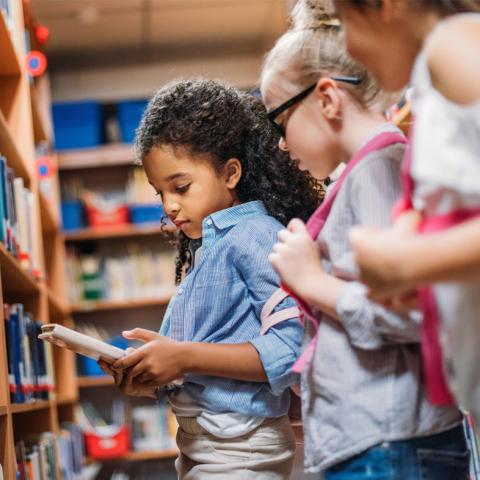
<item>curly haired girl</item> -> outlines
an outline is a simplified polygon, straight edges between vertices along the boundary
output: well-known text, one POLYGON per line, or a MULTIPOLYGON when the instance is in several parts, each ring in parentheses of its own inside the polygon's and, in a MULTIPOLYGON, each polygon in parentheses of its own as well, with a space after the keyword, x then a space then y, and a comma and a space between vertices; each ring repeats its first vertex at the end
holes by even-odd
POLYGON ((290 398, 289 388, 297 379, 291 368, 299 353, 302 331, 293 299, 285 298, 274 311, 290 310, 291 318, 272 327, 260 336, 260 317, 265 303, 279 287, 279 280, 268 260, 268 255, 276 241, 278 231, 294 216, 306 219, 320 203, 320 192, 315 181, 278 149, 278 137, 260 101, 230 86, 212 80, 194 79, 170 84, 159 90, 150 103, 137 133, 136 148, 150 182, 162 199, 166 214, 180 231, 180 248, 177 263, 177 282, 187 272, 168 308, 159 334, 139 329, 124 333, 127 338, 145 341, 143 346, 115 364, 117 383, 126 393, 158 396, 160 387, 182 377, 184 382, 167 395, 180 425, 177 441, 180 451, 176 466, 180 479, 263 478, 288 479, 293 464, 295 441, 287 416, 290 398))

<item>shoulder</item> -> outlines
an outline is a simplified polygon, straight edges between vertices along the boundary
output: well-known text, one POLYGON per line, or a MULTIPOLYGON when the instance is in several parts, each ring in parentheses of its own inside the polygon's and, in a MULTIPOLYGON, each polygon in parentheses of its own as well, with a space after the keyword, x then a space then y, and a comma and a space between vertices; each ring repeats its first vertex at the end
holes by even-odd
POLYGON ((426 44, 425 49, 426 57, 432 83, 435 89, 450 101, 463 105, 467 105, 480 100, 480 59, 479 49, 480 41, 480 14, 478 15, 459 15, 447 20, 431 35, 426 44))

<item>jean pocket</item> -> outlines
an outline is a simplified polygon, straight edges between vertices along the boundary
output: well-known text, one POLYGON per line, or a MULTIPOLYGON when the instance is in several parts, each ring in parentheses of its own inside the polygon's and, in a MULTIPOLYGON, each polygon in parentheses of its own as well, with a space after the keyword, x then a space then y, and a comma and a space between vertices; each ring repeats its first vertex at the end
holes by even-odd
POLYGON ((469 472, 470 453, 469 450, 462 452, 446 451, 427 449, 417 449, 417 457, 419 465, 421 480, 468 480, 469 472))

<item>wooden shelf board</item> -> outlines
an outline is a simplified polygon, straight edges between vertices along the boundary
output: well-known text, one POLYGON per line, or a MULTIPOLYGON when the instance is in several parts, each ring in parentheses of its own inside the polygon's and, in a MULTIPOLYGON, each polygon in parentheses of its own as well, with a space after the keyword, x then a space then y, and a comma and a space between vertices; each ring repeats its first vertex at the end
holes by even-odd
POLYGON ((106 386, 113 386, 114 384, 113 378, 107 375, 103 376, 85 376, 77 377, 77 384, 79 388, 88 388, 106 386))
POLYGON ((90 458, 86 459, 88 464, 99 462, 106 462, 123 460, 132 462, 153 460, 168 459, 172 459, 178 456, 178 449, 165 449, 167 450, 154 451, 136 452, 132 451, 125 454, 121 456, 109 459, 105 459, 99 460, 90 458))
POLYGON ((53 405, 53 401, 38 400, 38 401, 26 403, 18 404, 11 404, 10 409, 11 413, 13 414, 29 412, 38 410, 47 409, 53 405))
POLYGON ((8 166, 12 167, 15 172, 15 176, 23 178, 27 187, 29 187, 31 182, 31 171, 24 159, 20 154, 17 148, 9 129, 8 125, 2 112, 0 110, 0 153, 6 157, 8 166))
POLYGON ((0 406, 0 415, 6 415, 8 412, 8 406, 4 405, 6 406, 0 406))
POLYGON ((157 224, 152 226, 151 224, 143 226, 130 224, 113 227, 107 227, 91 228, 73 231, 64 234, 65 241, 70 242, 77 242, 98 240, 125 237, 136 237, 160 235, 169 235, 178 230, 173 226, 167 226, 162 229, 161 225, 157 224))
POLYGON ((30 89, 33 125, 35 144, 42 142, 46 142, 51 143, 51 139, 48 133, 48 131, 44 124, 36 95, 35 90, 32 86, 30 89))
POLYGON ((63 396, 57 396, 57 397, 56 401, 57 405, 65 405, 72 404, 78 402, 78 396, 73 397, 69 396, 61 397, 63 396))
POLYGON ((104 301, 88 302, 72 305, 71 308, 72 313, 76 314, 81 313, 86 313, 94 311, 123 310, 145 307, 153 307, 166 305, 170 300, 172 296, 172 293, 166 293, 164 296, 156 298, 131 300, 127 301, 115 301, 117 302, 104 301))
POLYGON ((0 13, 0 56, 1 60, 0 65, 0 75, 7 76, 19 76, 21 73, 20 61, 12 40, 11 34, 7 27, 4 16, 0 13))
POLYGON ((38 293, 40 290, 40 285, 33 276, 22 268, 18 260, 10 254, 3 244, 0 244, 0 270, 2 278, 2 283, 4 292, 4 296, 11 293, 18 294, 28 294, 38 293))
POLYGON ((67 305, 54 294, 50 288, 47 288, 47 293, 49 308, 50 318, 55 318, 67 315, 69 314, 69 309, 67 305))
POLYGON ((53 232, 58 231, 60 227, 59 216, 54 210, 51 204, 40 191, 39 193, 39 198, 42 228, 44 232, 53 232))
POLYGON ((86 169, 104 167, 111 167, 134 164, 134 155, 132 145, 128 144, 113 144, 109 145, 105 145, 94 148, 59 152, 58 158, 60 170, 69 170, 86 169))

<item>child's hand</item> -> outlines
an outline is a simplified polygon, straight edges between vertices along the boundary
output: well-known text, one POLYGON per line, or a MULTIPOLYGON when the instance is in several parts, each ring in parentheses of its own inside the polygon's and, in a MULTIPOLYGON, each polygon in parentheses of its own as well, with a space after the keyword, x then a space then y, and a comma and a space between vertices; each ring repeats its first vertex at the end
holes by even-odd
POLYGON ((269 256, 270 262, 279 275, 283 284, 293 293, 301 297, 305 296, 301 293, 312 283, 317 281, 324 272, 321 265, 318 245, 312 239, 303 222, 298 219, 293 219, 289 224, 287 229, 281 230, 278 234, 278 241, 273 248, 273 252, 269 256))
POLYGON ((132 379, 133 383, 138 382, 147 386, 162 386, 182 377, 185 370, 185 355, 182 355, 181 342, 176 342, 155 332, 139 328, 132 330, 123 332, 124 337, 130 340, 140 340, 146 344, 121 359, 116 361, 112 366, 114 370, 123 371, 129 379, 132 379))
POLYGON ((128 377, 123 371, 115 371, 110 364, 100 359, 98 363, 102 370, 107 374, 113 377, 116 385, 125 395, 138 396, 144 396, 156 398, 155 391, 156 386, 148 386, 128 377))
POLYGON ((414 211, 409 211, 399 217, 392 228, 384 231, 370 228, 356 227, 350 231, 350 240, 355 251, 361 280, 370 288, 369 296, 373 300, 399 307, 403 303, 402 298, 412 298, 412 291, 416 286, 411 276, 414 267, 411 263, 411 256, 408 249, 416 237, 420 218, 419 214, 414 211))

